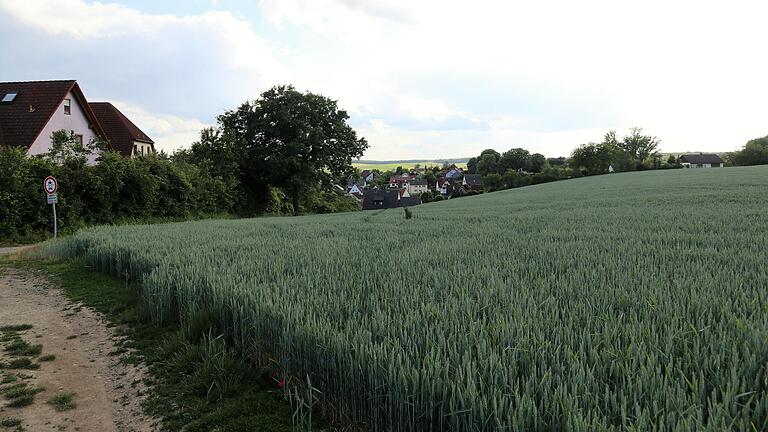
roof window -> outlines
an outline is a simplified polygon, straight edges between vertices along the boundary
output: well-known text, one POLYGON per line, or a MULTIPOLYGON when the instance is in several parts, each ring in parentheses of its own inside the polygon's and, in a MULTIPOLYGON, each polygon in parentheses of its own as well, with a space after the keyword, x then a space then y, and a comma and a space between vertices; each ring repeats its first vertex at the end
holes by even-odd
POLYGON ((12 92, 5 94, 1 102, 4 103, 11 103, 16 97, 18 93, 16 92, 12 92))

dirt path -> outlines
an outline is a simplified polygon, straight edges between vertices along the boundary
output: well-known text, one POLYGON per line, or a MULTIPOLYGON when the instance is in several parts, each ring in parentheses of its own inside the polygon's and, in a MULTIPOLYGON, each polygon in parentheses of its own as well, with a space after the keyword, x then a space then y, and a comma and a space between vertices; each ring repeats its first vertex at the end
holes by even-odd
MULTIPOLYGON (((40 369, 22 372, 30 376, 29 385, 46 387, 44 391, 38 394, 33 404, 23 408, 6 408, 6 401, 0 396, 0 418, 9 417, 21 419, 26 431, 93 431, 97 432, 154 431, 153 421, 141 413, 140 403, 146 390, 142 382, 143 371, 135 366, 120 364, 118 356, 108 354, 116 349, 116 338, 104 319, 94 311, 71 302, 42 276, 20 269, 6 268, 0 270, 0 326, 12 324, 32 324, 32 328, 19 334, 31 344, 43 344, 43 353, 56 355, 55 361, 40 363, 40 369), (74 392, 77 408, 59 413, 45 401, 60 392, 74 392)), ((8 358, 8 354, 0 352, 0 361, 8 358)))

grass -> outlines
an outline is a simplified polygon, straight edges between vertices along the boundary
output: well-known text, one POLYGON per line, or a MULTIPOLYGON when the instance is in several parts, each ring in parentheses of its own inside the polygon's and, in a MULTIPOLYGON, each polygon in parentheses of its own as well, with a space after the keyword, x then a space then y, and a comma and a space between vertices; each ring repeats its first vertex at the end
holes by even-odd
POLYGON ((18 408, 30 405, 34 402, 35 396, 46 389, 43 387, 31 387, 25 383, 18 383, 6 388, 0 389, 0 393, 9 401, 7 406, 13 408, 18 408))
POLYGON ((147 321, 147 312, 141 308, 138 288, 122 280, 100 273, 94 272, 78 261, 55 262, 26 260, 5 263, 33 270, 43 270, 49 273, 73 302, 80 302, 104 314, 115 326, 119 335, 128 337, 115 351, 125 362, 146 362, 150 371, 148 383, 151 387, 145 409, 149 414, 163 417, 162 430, 209 431, 293 431, 293 410, 277 388, 269 372, 250 362, 227 346, 215 331, 215 326, 208 317, 200 316, 194 326, 183 327, 178 324, 158 326, 147 321))
POLYGON ((74 401, 75 395, 73 392, 63 392, 55 395, 48 399, 47 403, 53 406, 55 410, 61 412, 70 410, 75 409, 77 405, 74 401))
POLYGON ((39 369, 40 365, 34 362, 28 357, 22 357, 13 359, 6 363, 0 363, 0 368, 11 369, 19 369, 34 370, 39 369))
POLYGON ((38 362, 50 362, 55 360, 56 358, 56 356, 52 354, 47 354, 49 355, 44 355, 37 358, 38 362))
POLYGON ((9 344, 5 346, 4 350, 9 354, 13 356, 36 356, 41 354, 42 350, 42 345, 38 344, 32 345, 20 338, 13 341, 9 344))
POLYGON ((1 419, 0 420, 0 427, 8 428, 12 428, 21 426, 22 422, 20 419, 14 418, 6 417, 1 419))
POLYGON ((29 324, 14 324, 10 325, 0 326, 0 331, 5 332, 19 332, 28 330, 32 328, 33 328, 33 326, 29 324))
MULTIPOLYGON (((768 238, 768 167, 641 172, 588 177, 412 207, 413 219, 405 221, 399 208, 391 211, 229 221, 208 221, 140 227, 100 227, 84 230, 60 243, 50 253, 82 257, 95 268, 141 283, 147 313, 158 323, 188 322, 202 310, 214 325, 206 344, 221 336, 257 367, 272 359, 291 392, 300 391, 297 406, 314 406, 317 397, 329 413, 366 423, 374 430, 768 430, 768 393, 765 384, 765 360, 768 356, 765 249, 768 238)), ((231 374, 202 374, 216 398, 225 398, 234 381, 231 374)), ((233 353, 211 348, 205 371, 227 370, 233 353)), ((186 394, 202 391, 194 385, 186 394)))

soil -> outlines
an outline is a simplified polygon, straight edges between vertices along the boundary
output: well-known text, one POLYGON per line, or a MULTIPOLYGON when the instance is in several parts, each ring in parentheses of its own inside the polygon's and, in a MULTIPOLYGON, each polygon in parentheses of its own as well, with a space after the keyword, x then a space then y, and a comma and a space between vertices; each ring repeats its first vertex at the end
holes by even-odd
MULTIPOLYGON (((92 431, 105 432, 156 431, 157 420, 143 415, 141 405, 147 390, 143 383, 146 371, 141 367, 122 363, 119 355, 109 355, 116 350, 119 339, 102 316, 89 308, 70 301, 45 276, 32 271, 13 268, 1 268, 0 273, 0 326, 12 324, 31 324, 33 328, 20 333, 26 342, 43 345, 43 355, 52 354, 57 357, 52 362, 41 362, 38 370, 18 371, 30 376, 28 383, 33 386, 42 386, 46 389, 37 395, 33 404, 22 408, 5 407, 6 401, 0 397, 0 418, 9 417, 21 419, 25 431, 92 431), (76 409, 58 412, 45 401, 60 392, 75 392, 76 409)), ((7 360, 7 354, 0 351, 0 361, 7 360)))

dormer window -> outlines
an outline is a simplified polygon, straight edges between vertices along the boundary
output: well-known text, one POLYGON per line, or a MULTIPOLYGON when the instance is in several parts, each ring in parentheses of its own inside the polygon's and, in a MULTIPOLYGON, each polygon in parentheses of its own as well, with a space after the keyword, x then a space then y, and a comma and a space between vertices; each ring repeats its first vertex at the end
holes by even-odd
POLYGON ((69 115, 71 115, 71 101, 69 98, 65 98, 67 99, 64 99, 63 108, 64 106, 64 114, 69 115))

